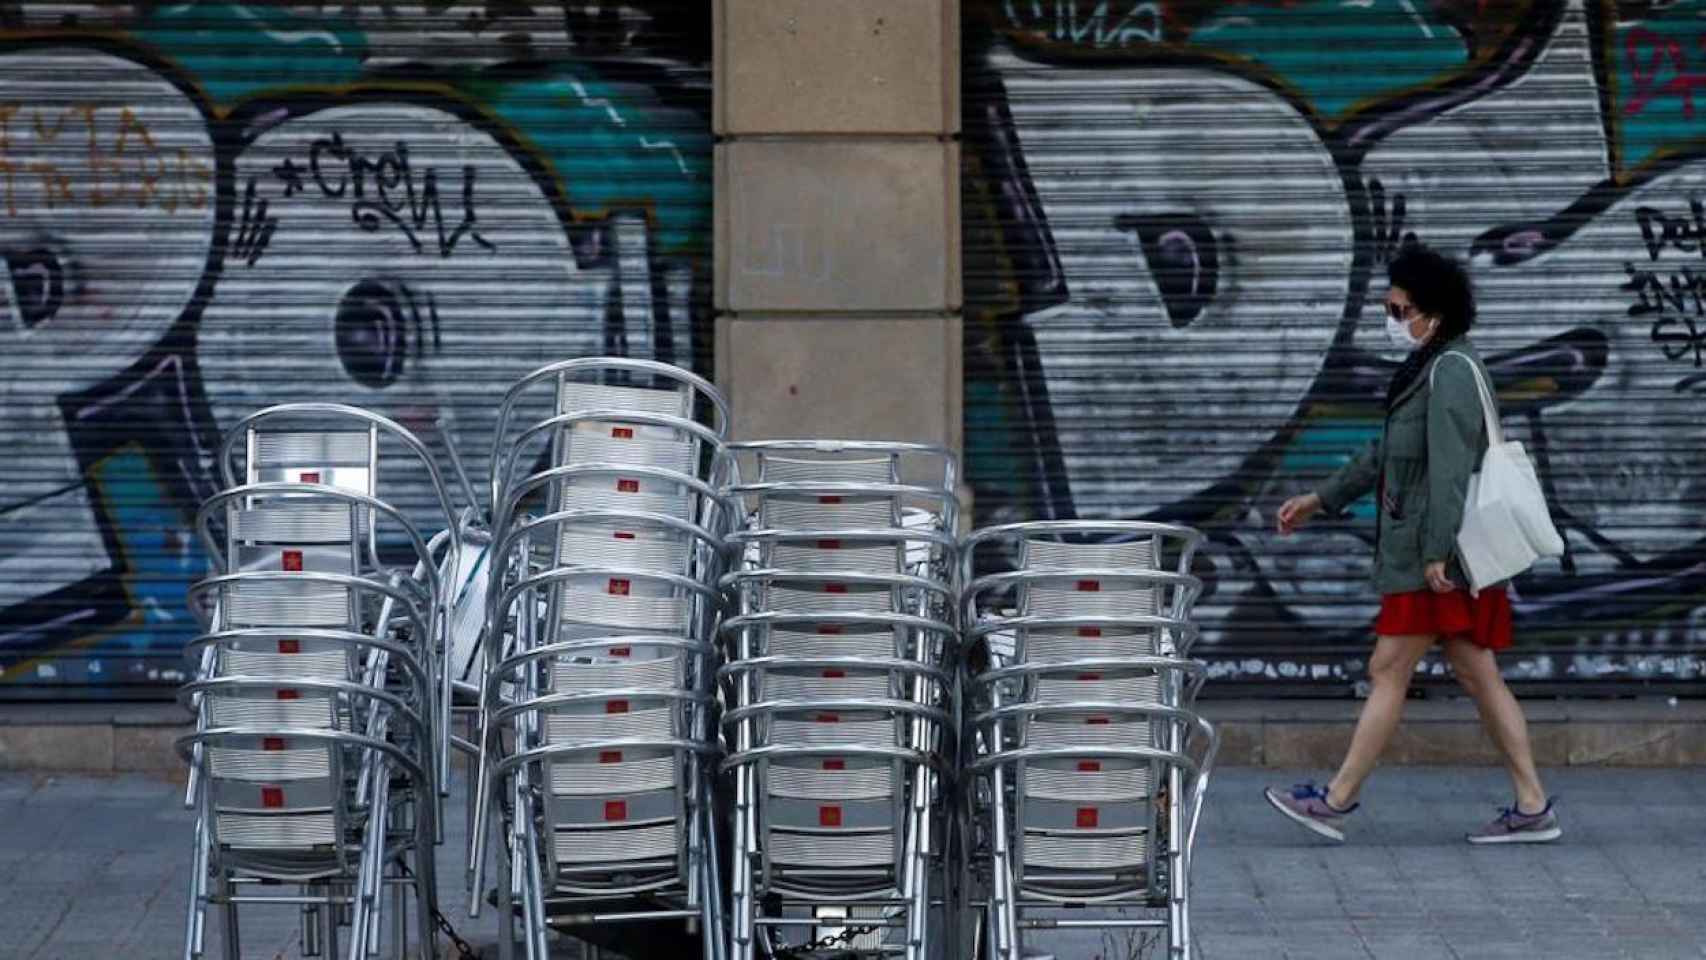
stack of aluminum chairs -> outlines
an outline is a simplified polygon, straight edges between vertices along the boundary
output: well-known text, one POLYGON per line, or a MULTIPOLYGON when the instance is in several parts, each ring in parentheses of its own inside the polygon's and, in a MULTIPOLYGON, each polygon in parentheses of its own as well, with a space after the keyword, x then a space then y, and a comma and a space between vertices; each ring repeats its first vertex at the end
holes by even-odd
POLYGON ((188 649, 197 671, 181 695, 196 714, 196 731, 177 742, 190 767, 189 800, 198 812, 184 956, 204 956, 209 906, 223 910, 223 956, 240 957, 239 915, 249 906, 300 910, 304 955, 337 956, 341 929, 348 927, 347 956, 362 960, 388 945, 393 956, 410 956, 409 899, 421 955, 436 955, 434 861, 445 758, 441 737, 445 596, 432 555, 440 545, 457 551, 450 499, 432 456, 408 430, 380 416, 334 404, 297 404, 263 409, 234 425, 218 453, 224 489, 201 506, 196 524, 216 569, 191 591, 191 603, 205 630, 188 649), (429 543, 399 506, 380 498, 380 463, 393 459, 393 447, 422 464, 447 527, 429 543))
POLYGON ((920 959, 941 952, 945 916, 944 821, 953 784, 954 702, 956 531, 955 460, 940 447, 878 442, 772 441, 731 444, 728 498, 747 518, 728 538, 735 568, 723 578, 731 603, 722 630, 726 662, 720 671, 727 772, 734 801, 730 904, 731 949, 738 960, 764 955, 813 956, 820 948, 920 959))
POLYGON ((1192 842, 1217 744, 1215 731, 1192 710, 1205 673, 1187 654, 1197 632, 1191 614, 1201 583, 1188 572, 1201 535, 1185 527, 1139 522, 1045 521, 978 530, 962 543, 962 620, 968 655, 965 786, 969 889, 981 891, 983 957, 1019 960, 1029 932, 1083 927, 1146 936, 1164 929, 1169 958, 1191 957, 1188 893, 1192 842), (972 563, 979 552, 1005 557, 1014 569, 973 579, 972 563))
POLYGON ((490 574, 479 791, 471 866, 475 891, 483 890, 485 824, 495 815, 502 825, 498 888, 502 951, 510 953, 516 907, 523 916, 527 956, 544 960, 548 928, 619 921, 680 922, 703 939, 706 958, 721 956, 722 914, 711 790, 716 748, 713 708, 713 639, 720 607, 716 586, 728 522, 710 473, 721 460, 730 412, 710 383, 678 367, 641 360, 586 358, 551 364, 512 386, 500 411, 493 457, 490 574), (519 424, 531 395, 549 387, 553 414, 535 423, 519 424))

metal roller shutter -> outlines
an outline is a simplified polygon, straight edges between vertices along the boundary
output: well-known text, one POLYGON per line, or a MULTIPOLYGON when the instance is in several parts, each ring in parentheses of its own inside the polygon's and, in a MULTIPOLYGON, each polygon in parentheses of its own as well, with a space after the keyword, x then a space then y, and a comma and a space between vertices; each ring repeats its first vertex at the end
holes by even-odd
POLYGON ((1511 678, 1549 683, 1695 680, 1700 675, 1706 574, 1706 442, 1702 422, 1706 167, 1691 139, 1701 132, 1692 97, 1706 26, 1661 3, 1119 3, 1082 0, 967 0, 964 22, 966 446, 978 524, 1044 517, 1175 519, 1210 531, 1202 651, 1221 681, 1341 689, 1360 674, 1377 599, 1369 586, 1373 504, 1287 540, 1271 532, 1279 502, 1310 487, 1379 431, 1385 386, 1396 359, 1385 346, 1381 309, 1388 258, 1412 237, 1465 259, 1479 288, 1478 345, 1491 362, 1508 433, 1526 443, 1538 463, 1570 552, 1517 582, 1518 649, 1503 661, 1511 678))
MULTIPOLYGON (((0 695, 166 695, 182 677, 181 647, 193 631, 184 593, 208 562, 190 527, 196 505, 214 486, 212 450, 222 428, 263 405, 311 399, 360 404, 415 426, 448 411, 470 472, 484 476, 495 409, 508 383, 549 360, 612 352, 709 369, 710 11, 703 2, 471 3, 438 1, 377 4, 10 4, 0 15, 0 244, 8 274, 0 315, 0 695)), ((431 526, 427 488, 406 484, 391 495, 431 526)))

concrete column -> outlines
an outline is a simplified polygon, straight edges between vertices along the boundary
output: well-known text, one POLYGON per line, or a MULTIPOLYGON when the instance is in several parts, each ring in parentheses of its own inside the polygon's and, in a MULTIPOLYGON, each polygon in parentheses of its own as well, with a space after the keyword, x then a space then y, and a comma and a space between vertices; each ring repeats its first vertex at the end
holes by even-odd
POLYGON ((905 439, 961 446, 961 299, 959 163, 959 13, 957 0, 716 0, 714 74, 716 153, 716 380, 732 401, 739 436, 905 439))

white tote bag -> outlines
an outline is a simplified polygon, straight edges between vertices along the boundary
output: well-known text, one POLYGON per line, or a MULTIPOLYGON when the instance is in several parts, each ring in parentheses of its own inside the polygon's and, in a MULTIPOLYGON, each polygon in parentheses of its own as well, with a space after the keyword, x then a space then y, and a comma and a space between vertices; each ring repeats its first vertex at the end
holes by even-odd
POLYGON ((1474 595, 1487 586, 1506 581, 1528 570, 1538 558, 1561 556, 1565 546, 1551 519, 1539 479, 1521 441, 1505 442, 1491 391, 1478 365, 1466 355, 1452 350, 1442 355, 1435 366, 1454 354, 1469 365, 1475 377, 1483 411, 1489 446, 1479 470, 1469 481, 1463 519, 1457 538, 1458 554, 1474 595))

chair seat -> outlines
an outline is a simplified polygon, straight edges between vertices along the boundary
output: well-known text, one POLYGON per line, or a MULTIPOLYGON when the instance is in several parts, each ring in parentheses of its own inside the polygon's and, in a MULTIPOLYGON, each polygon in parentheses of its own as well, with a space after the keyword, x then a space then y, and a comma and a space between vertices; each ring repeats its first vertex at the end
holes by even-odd
POLYGON ((807 833, 773 829, 768 835, 766 849, 771 861, 782 866, 825 868, 885 867, 895 863, 894 837, 888 830, 868 831, 819 831, 807 833))
POLYGON ((673 860, 677 855, 680 839, 676 822, 604 829, 555 829, 551 838, 554 857, 558 865, 594 866, 628 864, 638 861, 673 860))
POLYGON ((567 745, 625 739, 667 739, 675 736, 677 709, 668 706, 616 711, 610 709, 612 704, 630 705, 631 701, 622 700, 603 705, 592 704, 585 713, 570 713, 567 708, 556 708, 546 716, 545 729, 547 741, 554 745, 567 745))
POLYGON ((551 791, 554 796, 566 797, 573 796, 582 797, 663 789, 673 787, 681 766, 670 751, 644 751, 628 749, 601 752, 600 762, 555 762, 550 763, 551 791))
POLYGON ((260 813, 218 812, 215 817, 215 831, 221 846, 243 849, 284 849, 334 845, 339 841, 334 814, 329 810, 321 812, 292 811, 280 814, 260 813))
POLYGON ((1127 871, 1145 866, 1148 855, 1148 837, 1145 833, 1125 831, 1076 831, 1061 833, 1043 833, 1026 830, 1024 838, 1024 860, 1027 871, 1036 867, 1069 871, 1101 870, 1112 871, 1127 871))
POLYGON ((344 627, 350 625, 352 616, 350 591, 346 587, 320 582, 291 583, 279 580, 236 582, 226 586, 224 599, 226 622, 230 626, 279 627, 344 627))
POLYGON ((839 760, 834 758, 802 759, 796 763, 771 763, 767 769, 766 789, 773 796, 802 800, 839 800, 854 801, 877 800, 892 797, 895 789, 892 764, 886 762, 857 765, 860 761, 839 760))
POLYGON ((876 632, 810 632, 794 630, 771 629, 763 642, 765 653, 771 656, 810 658, 851 657, 895 658, 898 652, 895 631, 887 630, 876 632))

